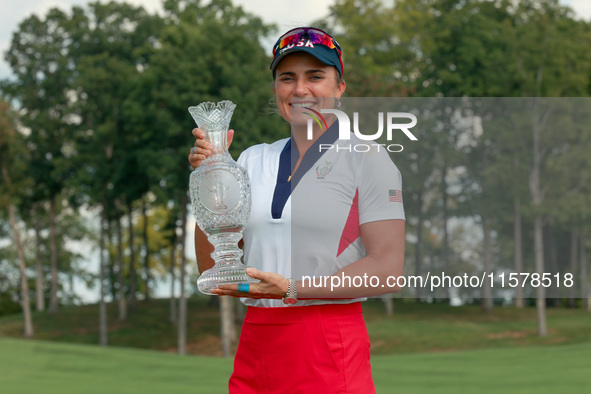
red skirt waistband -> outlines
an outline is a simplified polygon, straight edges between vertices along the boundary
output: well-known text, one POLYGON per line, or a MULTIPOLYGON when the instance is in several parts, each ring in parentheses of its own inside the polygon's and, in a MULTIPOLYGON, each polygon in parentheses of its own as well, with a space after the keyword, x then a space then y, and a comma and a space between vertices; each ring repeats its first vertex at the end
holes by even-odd
POLYGON ((245 322, 256 324, 285 323, 320 319, 325 318, 335 317, 352 314, 358 314, 362 313, 362 307, 360 302, 345 304, 329 304, 302 306, 279 307, 271 308, 249 306, 244 319, 245 322))

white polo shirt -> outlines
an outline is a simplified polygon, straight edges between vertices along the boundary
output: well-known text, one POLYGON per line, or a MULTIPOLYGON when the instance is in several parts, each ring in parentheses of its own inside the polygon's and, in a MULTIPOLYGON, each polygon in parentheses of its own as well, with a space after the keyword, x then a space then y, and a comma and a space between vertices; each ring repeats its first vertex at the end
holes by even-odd
MULTIPOLYGON (((251 214, 244 231, 244 255, 245 263, 263 271, 279 273, 285 277, 300 280, 305 276, 314 277, 328 276, 365 256, 365 252, 360 236, 360 225, 368 222, 393 219, 405 219, 401 194, 402 186, 401 175, 384 148, 359 140, 353 134, 350 140, 338 140, 337 127, 331 127, 309 149, 296 171, 290 179, 292 164, 297 161, 297 150, 292 145, 292 140, 288 138, 269 144, 256 145, 244 151, 237 162, 246 168, 250 179, 252 198, 251 214)), ((246 305, 266 307, 286 306, 280 300, 242 298, 246 305)), ((315 300, 301 300, 295 305, 313 305, 331 303, 352 303, 363 299, 319 299, 315 300)))

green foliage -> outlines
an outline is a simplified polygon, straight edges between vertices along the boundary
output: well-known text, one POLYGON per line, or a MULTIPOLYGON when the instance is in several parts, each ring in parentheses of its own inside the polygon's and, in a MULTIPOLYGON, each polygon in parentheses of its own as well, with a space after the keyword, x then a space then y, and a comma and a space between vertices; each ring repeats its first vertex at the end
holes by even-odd
POLYGON ((9 204, 23 203, 26 198, 30 197, 32 181, 27 175, 26 160, 21 159, 27 157, 27 151, 24 137, 21 133, 17 132, 17 118, 15 113, 7 102, 0 101, 0 167, 2 170, 0 173, 0 208, 2 211, 6 210, 9 204))
MULTIPOLYGON (((0 292, 0 316, 10 315, 15 314, 21 311, 20 304, 14 301, 12 297, 12 292, 8 293, 9 292, 0 292)), ((5 280, 4 278, 1 279, 5 280)))
POLYGON ((412 48, 402 41, 400 29, 398 23, 399 15, 394 8, 378 0, 340 0, 330 7, 330 13, 328 18, 318 21, 312 24, 321 28, 325 28, 334 33, 343 49, 344 78, 348 82, 346 95, 354 97, 406 96, 411 84, 408 76, 412 71, 412 48))
POLYGON ((272 94, 270 86, 271 76, 267 70, 268 60, 257 38, 268 33, 269 27, 263 25, 259 19, 245 13, 239 7, 233 8, 228 1, 215 1, 205 6, 200 6, 199 2, 165 2, 167 12, 165 22, 166 26, 160 37, 160 46, 152 58, 149 66, 139 78, 127 107, 138 121, 137 131, 146 135, 146 142, 151 148, 144 162, 148 166, 152 179, 174 194, 186 192, 189 166, 186 159, 194 140, 190 132, 195 125, 187 111, 188 107, 203 101, 217 101, 228 98, 238 104, 231 125, 237 132, 232 146, 234 157, 251 144, 271 141, 287 134, 287 127, 265 113, 265 108, 272 94))
POLYGON ((19 103, 20 114, 19 119, 23 126, 31 130, 26 139, 30 162, 36 163, 27 170, 36 186, 32 191, 32 200, 37 201, 49 198, 61 192, 69 171, 57 168, 56 163, 64 154, 64 147, 68 145, 70 123, 67 119, 72 98, 67 95, 72 73, 71 66, 66 55, 68 33, 61 26, 66 17, 65 13, 55 8, 50 10, 45 18, 41 19, 34 15, 27 18, 19 25, 19 29, 13 36, 10 49, 7 53, 6 58, 16 76, 14 81, 6 84, 5 91, 13 101, 19 103))
MULTIPOLYGON (((148 249, 151 274, 157 277, 164 277, 169 273, 171 261, 169 261, 170 247, 178 247, 176 239, 173 235, 175 233, 174 222, 171 223, 177 216, 176 212, 155 204, 147 213, 148 226, 147 229, 149 242, 148 249)), ((117 264, 118 242, 116 238, 115 229, 116 224, 112 221, 109 227, 106 245, 108 256, 108 260, 110 264, 112 277, 108 278, 107 282, 114 297, 116 297, 117 279, 115 273, 115 265, 117 264)), ((134 250, 142 250, 143 246, 143 242, 142 238, 144 223, 144 217, 142 216, 137 218, 133 224, 134 238, 134 250)), ((123 273, 126 283, 129 279, 130 255, 122 255, 123 267, 123 273)), ((129 238, 127 232, 124 232, 122 239, 122 245, 124 250, 129 250, 129 238)), ((141 282, 136 284, 139 291, 144 291, 146 284, 141 282)), ((139 265, 136 261, 136 269, 139 269, 139 265)), ((150 286, 155 286, 152 282, 150 286)))

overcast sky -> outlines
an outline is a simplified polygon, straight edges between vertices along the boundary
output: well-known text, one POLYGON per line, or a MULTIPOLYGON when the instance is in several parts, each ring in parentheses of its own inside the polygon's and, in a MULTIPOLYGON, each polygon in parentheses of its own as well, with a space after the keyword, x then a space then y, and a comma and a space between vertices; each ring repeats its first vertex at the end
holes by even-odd
MULTIPOLYGON (((239 4, 247 11, 261 17, 265 22, 278 24, 280 31, 285 31, 292 27, 306 25, 328 14, 329 6, 336 0, 300 0, 296 1, 290 0, 233 0, 234 4, 239 4)), ((42 16, 52 7, 57 7, 66 11, 70 10, 73 4, 83 5, 95 0, 0 0, 0 52, 2 56, 0 60, 0 79, 10 76, 10 70, 4 59, 4 53, 9 47, 12 33, 17 30, 18 24, 24 19, 33 13, 42 16)), ((580 16, 586 19, 591 19, 591 0, 561 0, 562 4, 567 4, 574 8, 580 16)), ((158 10, 162 0, 127 0, 127 3, 140 4, 150 11, 158 10)))

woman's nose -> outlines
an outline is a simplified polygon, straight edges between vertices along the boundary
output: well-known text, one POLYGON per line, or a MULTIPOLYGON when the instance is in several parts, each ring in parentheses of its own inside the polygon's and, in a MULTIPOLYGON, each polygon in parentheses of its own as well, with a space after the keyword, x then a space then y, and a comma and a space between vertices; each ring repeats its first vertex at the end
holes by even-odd
POLYGON ((299 80, 296 82, 295 89, 295 94, 301 96, 305 95, 308 92, 308 88, 305 80, 299 80))

